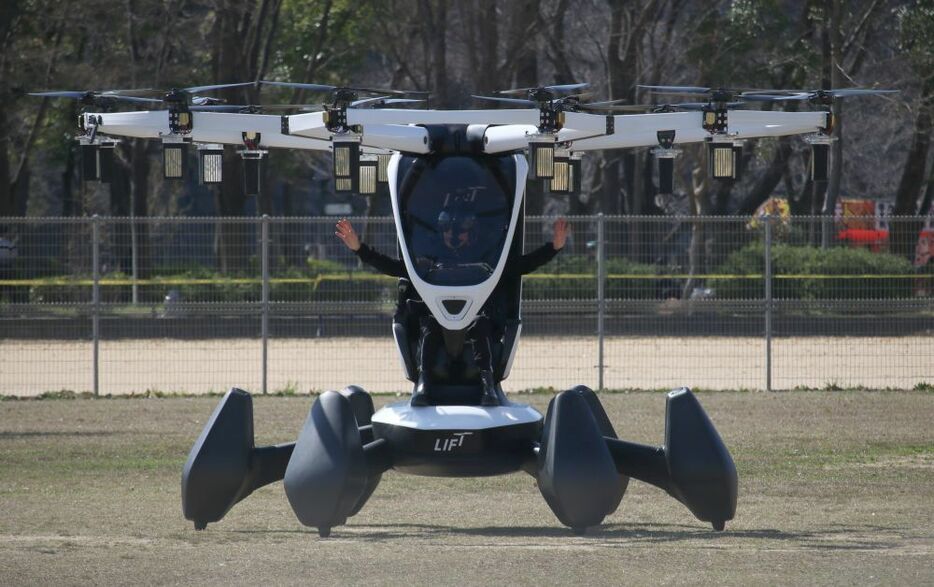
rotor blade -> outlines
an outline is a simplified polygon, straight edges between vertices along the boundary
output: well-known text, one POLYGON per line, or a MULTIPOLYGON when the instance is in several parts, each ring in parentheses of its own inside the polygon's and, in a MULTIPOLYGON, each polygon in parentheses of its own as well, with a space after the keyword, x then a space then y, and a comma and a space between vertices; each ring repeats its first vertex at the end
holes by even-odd
POLYGON ((393 104, 416 103, 423 103, 427 101, 425 99, 403 98, 388 98, 381 103, 384 104, 393 104))
POLYGON ((857 88, 841 88, 830 90, 754 90, 743 92, 741 95, 744 99, 756 101, 773 101, 779 99, 785 99, 802 100, 816 97, 821 94, 829 94, 835 97, 840 97, 866 95, 880 95, 885 94, 896 93, 900 90, 857 88), (788 96, 794 96, 789 99, 788 96))
POLYGON ((786 96, 780 95, 767 94, 747 93, 744 92, 737 97, 747 101, 773 102, 785 97, 786 96))
POLYGON ((138 103, 162 103, 163 100, 158 99, 129 96, 105 94, 100 94, 102 95, 95 96, 103 100, 114 100, 138 103))
POLYGON ((390 96, 378 96, 374 97, 366 98, 351 102, 350 107, 357 107, 387 99, 390 96))
POLYGON ((331 92, 337 89, 337 86, 308 83, 284 82, 262 80, 258 83, 264 85, 304 89, 317 92, 331 92))
POLYGON ((532 106, 534 107, 538 105, 535 101, 525 99, 501 97, 485 96, 473 95, 470 97, 477 99, 512 104, 527 106, 532 106))
POLYGON ((557 91, 561 92, 572 91, 589 87, 591 85, 585 82, 583 83, 565 84, 544 86, 543 89, 557 91))
POLYGON ((575 84, 567 84, 543 86, 539 87, 517 88, 505 90, 499 90, 494 93, 505 95, 520 95, 531 91, 540 90, 544 90, 562 92, 572 91, 589 87, 590 83, 577 83, 575 84))
MULTIPOLYGON (((683 103, 675 103, 668 105, 672 107, 684 110, 694 110, 699 111, 710 105, 706 102, 685 102, 683 103)), ((730 102, 726 103, 726 107, 735 109, 744 107, 746 105, 741 102, 730 102)))
POLYGON ((532 87, 528 88, 519 88, 503 90, 497 90, 493 93, 504 95, 518 95, 523 94, 537 89, 539 88, 532 87))
POLYGON ((192 96, 190 100, 191 104, 196 105, 202 106, 209 105, 215 105, 222 104, 226 102, 226 100, 218 98, 202 96, 192 96))
MULTIPOLYGON (((575 106, 575 108, 582 111, 601 112, 630 111, 638 110, 638 108, 631 108, 632 105, 612 104, 580 104, 575 106)), ((642 105, 642 109, 644 110, 644 105, 642 105)))
POLYGON ((237 113, 253 109, 260 110, 264 107, 259 106, 241 105, 217 104, 206 104, 204 105, 194 105, 189 107, 189 110, 194 111, 207 111, 214 112, 237 113))
POLYGON ((81 99, 90 93, 86 91, 49 91, 45 92, 31 92, 26 95, 41 97, 66 98, 81 99))
POLYGON ((643 85, 637 85, 638 88, 647 89, 651 90, 655 93, 685 93, 689 94, 706 93, 710 92, 713 88, 693 86, 665 86, 643 85))
POLYGON ((269 105, 257 104, 248 105, 240 104, 210 104, 208 105, 195 105, 188 108, 193 111, 208 111, 238 113, 238 112, 249 113, 253 111, 282 110, 306 110, 317 107, 313 105, 303 104, 267 104, 269 105))
POLYGON ((102 95, 109 95, 114 94, 125 95, 129 95, 141 93, 163 92, 160 90, 149 88, 139 88, 137 89, 123 89, 109 90, 98 92, 102 95))
POLYGON ((51 91, 47 92, 28 93, 28 95, 41 97, 64 98, 82 100, 87 99, 103 101, 108 100, 142 103, 162 103, 162 100, 149 98, 136 97, 107 93, 103 94, 91 91, 51 91))
POLYGON ((220 84, 190 87, 181 89, 183 91, 190 94, 194 94, 228 88, 241 87, 254 85, 258 82, 242 82, 240 83, 220 84))
POLYGON ((596 102, 582 103, 581 106, 591 107, 596 106, 612 105, 621 104, 627 101, 624 99, 617 99, 615 100, 611 100, 596 102))
POLYGON ((743 99, 749 101, 769 101, 773 102, 780 101, 800 101, 807 100, 816 95, 808 92, 799 92, 797 93, 782 95, 754 94, 744 94, 740 96, 743 99))
POLYGON ((831 93, 836 97, 854 96, 863 95, 880 95, 885 94, 898 93, 900 90, 876 89, 850 88, 845 88, 843 89, 839 89, 831 90, 831 93))
POLYGON ((427 92, 403 90, 399 90, 382 88, 347 87, 346 89, 358 92, 361 92, 377 94, 386 94, 398 96, 404 96, 410 94, 427 94, 427 92))
POLYGON ((422 99, 400 98, 392 98, 388 96, 377 96, 379 97, 374 97, 362 99, 355 101, 350 104, 351 107, 358 107, 367 105, 378 106, 393 104, 421 103, 426 101, 422 99))
POLYGON ((608 110, 624 112, 641 112, 650 111, 654 109, 665 105, 649 104, 626 104, 624 105, 614 105, 606 107, 608 110))

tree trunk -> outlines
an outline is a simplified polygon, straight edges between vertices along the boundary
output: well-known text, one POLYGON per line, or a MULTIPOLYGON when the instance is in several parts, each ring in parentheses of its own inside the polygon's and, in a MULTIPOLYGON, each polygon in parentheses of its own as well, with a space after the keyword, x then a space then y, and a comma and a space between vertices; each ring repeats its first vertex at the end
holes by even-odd
MULTIPOLYGON (((911 145, 896 194, 894 215, 903 216, 917 216, 923 207, 919 205, 919 199, 925 187, 926 167, 930 147, 932 129, 934 122, 934 76, 930 76, 923 85, 922 94, 915 122, 911 145)), ((895 253, 913 260, 920 229, 922 225, 920 218, 917 222, 905 221, 892 222, 891 229, 890 248, 895 253)))
POLYGON ((496 12, 496 0, 478 0, 472 20, 475 33, 477 57, 477 63, 474 73, 474 83, 479 95, 488 95, 497 89, 504 89, 498 75, 498 56, 499 34, 498 20, 496 12))
POLYGON ((690 193, 691 202, 690 211, 694 219, 691 226, 691 238, 688 250, 689 276, 685 283, 682 293, 682 299, 689 299, 700 280, 695 276, 703 271, 702 265, 703 261, 702 251, 705 238, 705 224, 696 218, 707 213, 707 201, 709 197, 710 185, 710 180, 704 170, 696 168, 692 175, 692 189, 690 193))
MULTIPOLYGON (((126 164, 114 153, 114 172, 110 185, 110 215, 118 217, 127 217, 131 214, 132 188, 130 177, 132 167, 126 164)), ((115 269, 128 275, 132 273, 132 244, 131 239, 132 231, 130 226, 125 224, 114 224, 113 228, 114 232, 113 236, 114 256, 116 264, 115 269)))
MULTIPOLYGON (((844 167, 843 148, 844 141, 842 113, 842 104, 840 100, 835 100, 832 107, 834 119, 834 134, 836 139, 831 146, 831 164, 829 181, 827 187, 822 210, 822 248, 828 248, 832 243, 835 229, 833 219, 835 212, 844 167)), ((830 67, 830 81, 832 89, 843 86, 841 73, 842 63, 842 28, 840 0, 825 0, 825 18, 829 9, 830 67)))
POLYGON ((6 135, 8 129, 6 112, 4 108, 0 108, 0 133, 4 134, 0 138, 0 217, 4 217, 13 216, 14 204, 10 173, 9 150, 10 137, 6 135))

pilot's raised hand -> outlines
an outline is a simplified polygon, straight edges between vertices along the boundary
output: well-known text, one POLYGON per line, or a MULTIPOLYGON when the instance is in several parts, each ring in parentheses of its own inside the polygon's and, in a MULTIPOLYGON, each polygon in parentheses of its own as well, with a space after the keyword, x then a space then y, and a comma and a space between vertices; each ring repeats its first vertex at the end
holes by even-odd
POLYGON ((359 250, 361 246, 360 240, 350 221, 343 217, 341 220, 337 222, 335 235, 342 240, 347 247, 353 251, 359 250))
POLYGON ((558 218, 553 225, 553 236, 552 245, 555 250, 561 250, 565 245, 569 229, 569 225, 567 219, 563 218, 558 218))

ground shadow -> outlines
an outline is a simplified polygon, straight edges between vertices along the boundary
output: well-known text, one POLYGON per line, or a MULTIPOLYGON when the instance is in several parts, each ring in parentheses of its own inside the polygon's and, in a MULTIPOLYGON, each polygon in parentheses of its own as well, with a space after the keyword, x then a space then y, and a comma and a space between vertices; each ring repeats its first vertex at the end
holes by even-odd
MULTIPOLYGON (((489 538, 578 539, 597 545, 613 546, 620 544, 659 544, 698 540, 710 541, 742 539, 746 540, 791 543, 800 548, 829 551, 862 550, 885 550, 897 545, 891 540, 875 540, 867 538, 874 532, 891 532, 897 529, 877 526, 839 526, 802 531, 790 531, 772 528, 729 530, 719 532, 703 527, 699 521, 697 525, 639 523, 607 524, 591 528, 582 536, 577 536, 568 528, 559 525, 549 526, 495 526, 465 527, 437 524, 406 523, 350 525, 333 528, 333 538, 369 542, 381 542, 401 539, 412 540, 426 540, 456 536, 489 538), (853 534, 867 536, 866 539, 854 539, 853 534)), ((225 531, 246 534, 306 534, 317 537, 314 529, 291 528, 287 529, 246 529, 225 531)))
POLYGON ((0 439, 55 437, 68 437, 72 436, 83 437, 102 437, 133 434, 138 436, 140 432, 130 431, 81 430, 60 430, 50 431, 36 430, 14 431, 4 431, 0 430, 0 439))

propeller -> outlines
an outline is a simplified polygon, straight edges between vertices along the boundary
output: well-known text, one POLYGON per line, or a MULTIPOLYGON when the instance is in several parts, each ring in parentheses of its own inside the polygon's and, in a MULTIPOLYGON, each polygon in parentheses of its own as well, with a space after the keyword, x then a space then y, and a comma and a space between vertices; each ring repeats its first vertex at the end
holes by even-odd
MULTIPOLYGON (((507 104, 531 107, 539 107, 546 105, 566 111, 613 111, 617 105, 626 101, 621 99, 596 102, 582 102, 581 98, 591 94, 577 94, 558 98, 551 97, 546 99, 515 98, 500 96, 471 95, 474 99, 490 101, 507 104)), ((551 86, 570 89, 573 85, 551 86)), ((589 84, 574 84, 573 87, 587 86, 589 84)), ((543 88, 532 88, 531 91, 535 92, 543 88)))
POLYGON ((403 90, 341 86, 310 83, 286 82, 262 80, 258 84, 279 87, 285 87, 309 90, 309 91, 325 93, 338 93, 345 92, 374 94, 378 95, 385 94, 392 96, 405 96, 413 94, 420 95, 426 95, 430 92, 414 90, 403 90))
MULTIPOLYGON (((306 111, 319 110, 318 106, 309 104, 241 104, 237 105, 231 104, 205 104, 191 106, 189 110, 196 111, 231 112, 236 113, 259 113, 266 110, 302 110, 306 111)), ((375 108, 391 105, 421 103, 426 101, 422 99, 392 98, 385 96, 379 96, 354 101, 348 106, 352 108, 366 107, 375 108)))
POLYGON ((351 103, 350 106, 355 108, 363 106, 363 107, 380 108, 378 107, 400 104, 406 104, 423 103, 427 100, 422 99, 402 98, 392 98, 388 96, 379 96, 357 100, 351 103))
POLYGON ((250 86, 255 86, 256 82, 240 82, 238 83, 215 84, 209 85, 195 86, 183 88, 173 88, 169 90, 149 90, 152 91, 165 93, 161 101, 167 104, 180 104, 202 106, 222 104, 227 101, 217 98, 196 95, 202 93, 225 89, 250 86))
POLYGON ((638 88, 646 89, 655 94, 680 95, 687 95, 692 96, 700 94, 706 94, 710 103, 729 103, 734 102, 735 97, 743 98, 746 92, 777 93, 781 90, 768 90, 748 88, 738 88, 687 86, 649 85, 637 85, 638 88))
POLYGON ((734 98, 739 98, 745 101, 774 102, 783 101, 808 101, 821 104, 829 104, 836 98, 851 96, 878 95, 898 92, 898 90, 893 90, 858 88, 845 88, 830 90, 792 90, 770 89, 732 88, 715 88, 695 86, 673 86, 639 85, 638 88, 649 89, 652 93, 663 94, 680 94, 685 95, 708 94, 712 102, 729 102, 734 98))
POLYGON ((114 90, 112 91, 58 91, 36 92, 27 93, 31 96, 73 99, 78 101, 82 104, 90 106, 95 105, 105 105, 109 103, 119 101, 131 103, 161 103, 161 100, 157 99, 122 95, 116 92, 121 92, 121 90, 114 90))
POLYGON ((475 99, 491 101, 501 103, 526 106, 536 107, 540 104, 532 100, 519 98, 511 98, 499 96, 492 96, 472 95, 471 97, 475 99))
POLYGON ((254 85, 254 81, 240 83, 216 84, 166 90, 146 88, 140 89, 109 90, 101 91, 91 90, 38 92, 28 94, 33 96, 75 99, 86 105, 108 105, 113 102, 142 103, 190 104, 198 106, 204 106, 222 104, 224 100, 217 98, 195 95, 201 93, 230 88, 254 85), (155 98, 130 95, 146 93, 163 93, 163 98, 155 98))
POLYGON ((307 104, 269 104, 265 105, 259 104, 207 104, 205 105, 195 105, 188 108, 192 111, 199 111, 254 114, 269 110, 304 110, 309 111, 316 108, 316 106, 307 104))
MULTIPOLYGON (((710 104, 706 102, 680 102, 682 103, 665 104, 660 106, 668 106, 675 109, 693 111, 700 111, 710 107, 710 104)), ((731 109, 736 109, 743 108, 747 105, 743 102, 728 102, 724 103, 725 107, 731 109)))
POLYGON ((591 85, 588 83, 575 83, 571 84, 564 84, 524 88, 516 88, 494 92, 503 95, 520 95, 524 93, 531 95, 542 91, 549 92, 568 92, 586 88, 591 85))
POLYGON ((855 96, 878 95, 896 93, 900 90, 856 88, 842 88, 827 90, 773 90, 757 92, 745 92, 740 95, 744 100, 753 101, 775 102, 780 101, 807 101, 820 104, 831 104, 835 98, 839 98, 855 96))

